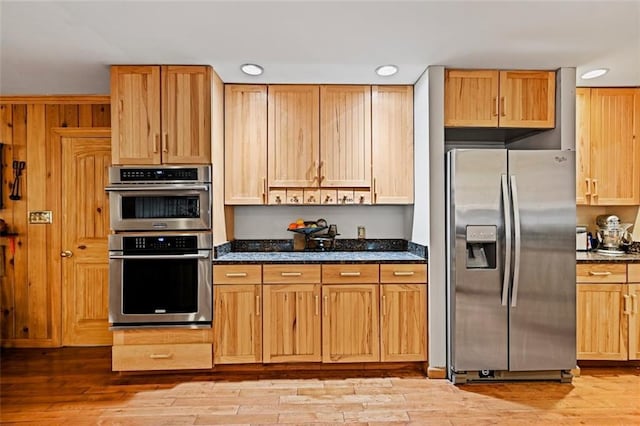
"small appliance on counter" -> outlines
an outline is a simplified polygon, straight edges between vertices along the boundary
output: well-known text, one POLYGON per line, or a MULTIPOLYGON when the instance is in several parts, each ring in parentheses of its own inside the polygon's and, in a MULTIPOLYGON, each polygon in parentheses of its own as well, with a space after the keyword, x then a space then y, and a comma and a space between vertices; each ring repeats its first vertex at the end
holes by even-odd
POLYGON ((576 228, 576 251, 585 251, 589 250, 589 242, 587 229, 586 225, 577 225, 576 228))
POLYGON ((600 215, 596 217, 596 223, 598 227, 597 234, 598 246, 596 252, 608 255, 620 255, 624 254, 632 242, 631 234, 627 231, 633 224, 620 223, 619 217, 615 215, 600 215))

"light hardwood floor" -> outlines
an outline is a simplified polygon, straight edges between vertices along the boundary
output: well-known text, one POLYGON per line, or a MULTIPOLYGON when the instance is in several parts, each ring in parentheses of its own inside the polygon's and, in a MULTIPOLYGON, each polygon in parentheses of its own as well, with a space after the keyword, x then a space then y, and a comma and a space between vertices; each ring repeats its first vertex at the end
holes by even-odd
POLYGON ((109 348, 66 348, 62 349, 6 349, 1 352, 0 389, 0 423, 5 424, 123 425, 242 424, 293 424, 317 423, 449 425, 477 424, 640 424, 640 368, 586 368, 571 385, 547 382, 476 384, 456 387, 443 380, 428 380, 416 372, 405 371, 381 373, 368 370, 329 372, 246 372, 241 374, 202 372, 134 375, 111 373, 109 348))

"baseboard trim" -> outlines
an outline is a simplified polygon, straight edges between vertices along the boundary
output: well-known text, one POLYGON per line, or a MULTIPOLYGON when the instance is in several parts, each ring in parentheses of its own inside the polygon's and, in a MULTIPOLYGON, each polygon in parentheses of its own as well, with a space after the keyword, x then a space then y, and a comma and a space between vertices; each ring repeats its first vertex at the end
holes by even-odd
POLYGON ((427 375, 429 379, 445 379, 447 378, 446 369, 447 368, 441 367, 428 367, 427 370, 427 375))

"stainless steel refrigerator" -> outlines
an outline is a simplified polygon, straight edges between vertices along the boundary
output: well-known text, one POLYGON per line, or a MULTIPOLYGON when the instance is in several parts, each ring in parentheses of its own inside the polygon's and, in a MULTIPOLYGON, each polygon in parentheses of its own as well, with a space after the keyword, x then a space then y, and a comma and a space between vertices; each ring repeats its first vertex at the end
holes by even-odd
POLYGON ((455 383, 478 380, 554 379, 571 382, 571 371, 576 365, 576 329, 575 232, 576 218, 575 195, 575 153, 570 151, 517 151, 502 149, 454 149, 447 153, 447 302, 448 378, 455 383))

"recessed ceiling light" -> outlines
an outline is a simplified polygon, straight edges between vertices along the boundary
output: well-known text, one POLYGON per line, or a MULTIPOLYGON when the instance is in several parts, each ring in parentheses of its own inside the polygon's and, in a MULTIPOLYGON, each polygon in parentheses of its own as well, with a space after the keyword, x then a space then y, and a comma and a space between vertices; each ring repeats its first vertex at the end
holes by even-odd
POLYGON ((398 67, 394 65, 390 64, 388 65, 384 65, 377 67, 375 71, 377 75, 385 77, 395 75, 398 71, 398 67))
POLYGON ((591 70, 582 74, 581 77, 583 79, 592 79, 603 76, 604 75, 610 70, 606 68, 601 68, 597 69, 591 70))
POLYGON ((252 64, 248 63, 241 66, 241 70, 246 74, 253 76, 257 76, 262 74, 263 72, 263 68, 256 64, 252 64))

